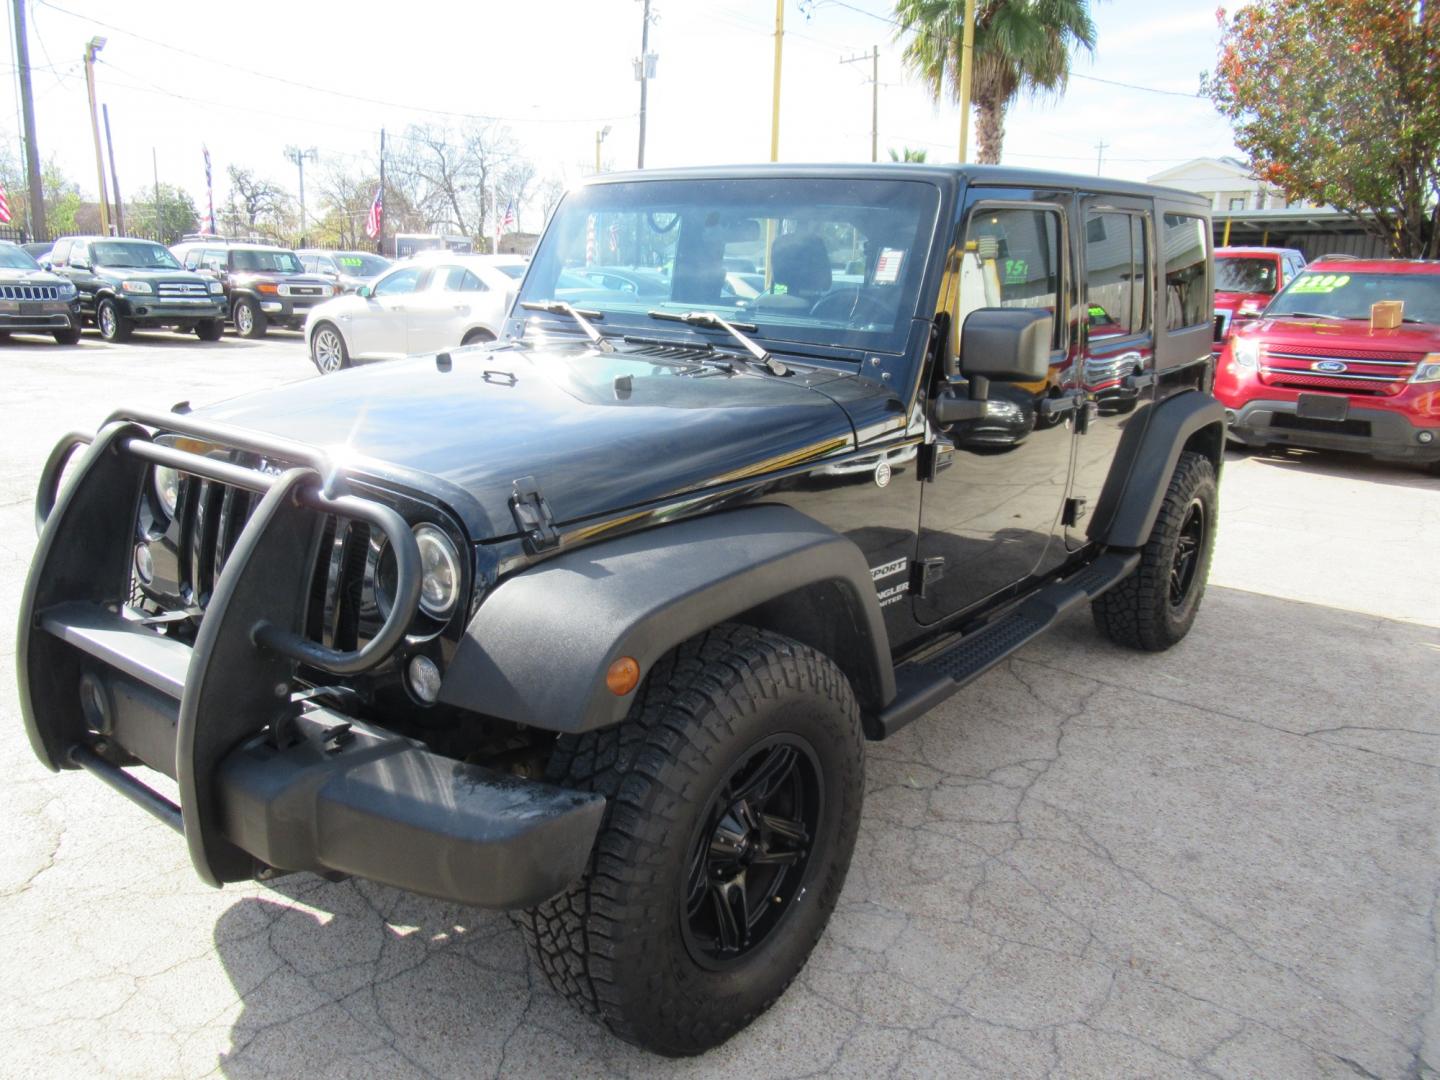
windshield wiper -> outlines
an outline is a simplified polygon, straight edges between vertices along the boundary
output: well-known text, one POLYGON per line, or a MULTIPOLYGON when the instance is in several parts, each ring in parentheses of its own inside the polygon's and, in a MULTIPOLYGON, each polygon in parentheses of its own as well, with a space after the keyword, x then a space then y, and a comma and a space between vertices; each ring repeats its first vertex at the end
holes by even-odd
POLYGON ((520 306, 526 309, 560 315, 568 315, 578 324, 588 339, 600 352, 615 352, 615 346, 594 327, 589 320, 599 320, 604 318, 603 312, 585 309, 577 309, 568 303, 560 300, 548 301, 523 301, 520 306))
POLYGON ((789 369, 755 341, 746 335, 743 331, 757 332, 755 324, 733 323, 713 312, 697 311, 674 313, 652 310, 647 313, 651 318, 682 323, 702 328, 723 330, 741 345, 754 361, 775 376, 783 376, 789 374, 789 369))
POLYGON ((1335 314, 1300 311, 1273 312, 1269 317, 1288 317, 1325 319, 1341 321, 1357 318, 1357 316, 1344 316, 1335 314))

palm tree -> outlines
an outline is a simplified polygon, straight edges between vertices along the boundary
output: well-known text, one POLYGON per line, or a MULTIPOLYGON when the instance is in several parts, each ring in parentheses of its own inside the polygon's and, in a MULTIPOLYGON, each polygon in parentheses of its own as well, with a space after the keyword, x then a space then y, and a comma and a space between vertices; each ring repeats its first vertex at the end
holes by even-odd
MULTIPOLYGON (((1062 92, 1069 80, 1071 52, 1079 46, 1093 53, 1096 35, 1088 0, 977 0, 972 101, 977 117, 978 160, 983 163, 999 163, 1004 137, 1004 115, 1010 103, 1023 92, 1033 95, 1062 92)), ((964 0, 895 0, 895 17, 900 27, 897 37, 913 33, 902 54, 906 65, 925 79, 938 103, 948 91, 958 100, 964 0)))
POLYGON ((891 162, 920 163, 926 163, 928 151, 924 149, 913 149, 907 146, 902 151, 898 151, 893 148, 889 149, 889 154, 891 162))

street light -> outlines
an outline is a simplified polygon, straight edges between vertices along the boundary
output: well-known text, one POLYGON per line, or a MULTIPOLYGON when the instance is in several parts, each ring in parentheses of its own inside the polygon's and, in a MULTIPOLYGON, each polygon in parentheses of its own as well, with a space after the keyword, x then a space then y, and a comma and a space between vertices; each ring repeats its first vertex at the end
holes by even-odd
POLYGON ((99 186, 99 212, 102 235, 109 235, 108 195, 106 186, 104 164, 97 112, 93 69, 96 55, 106 46, 107 38, 100 36, 95 36, 87 43, 84 54, 85 71, 99 186))
POLYGON ((602 144, 611 132, 612 128, 607 124, 604 128, 596 132, 595 147, 595 170, 597 174, 602 171, 601 155, 602 153, 602 144))

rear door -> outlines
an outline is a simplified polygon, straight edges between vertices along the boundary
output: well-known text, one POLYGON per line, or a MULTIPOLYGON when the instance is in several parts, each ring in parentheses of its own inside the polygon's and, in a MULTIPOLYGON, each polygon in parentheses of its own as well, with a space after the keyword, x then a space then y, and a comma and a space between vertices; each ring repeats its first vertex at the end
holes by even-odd
POLYGON ((488 295, 488 288, 473 271, 461 265, 443 265, 433 267, 428 287, 414 295, 405 312, 408 353, 433 351, 459 345, 468 326, 472 325, 488 295))
POLYGON ((1081 361, 1068 372, 1067 389, 1084 406, 1073 414, 1077 435, 1071 495, 1065 517, 1067 547, 1073 551, 1084 545, 1089 512, 1094 508, 1115 456, 1122 433, 1140 405, 1153 397, 1155 354, 1155 248, 1152 203, 1147 199, 1088 194, 1080 199, 1084 281, 1081 361))

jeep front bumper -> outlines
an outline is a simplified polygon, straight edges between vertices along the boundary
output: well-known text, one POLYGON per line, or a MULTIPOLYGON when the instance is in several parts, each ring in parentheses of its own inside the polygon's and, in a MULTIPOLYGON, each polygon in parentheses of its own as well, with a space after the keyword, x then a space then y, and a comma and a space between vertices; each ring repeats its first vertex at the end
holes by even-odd
POLYGON ((319 489, 320 460, 310 448, 271 440, 260 448, 253 434, 182 415, 117 414, 98 434, 57 499, 58 477, 71 451, 88 441, 81 435, 62 440, 43 470, 36 508, 43 527, 21 604, 17 657, 22 712, 33 750, 50 769, 85 768, 184 834, 197 874, 213 885, 294 870, 356 875, 443 899, 493 908, 527 907, 559 891, 583 872, 603 812, 604 798, 523 779, 434 754, 421 744, 354 719, 299 695, 298 668, 353 674, 381 662, 403 639, 419 589, 398 585, 394 624, 354 653, 335 653, 299 636, 319 509, 365 518, 396 542, 400 578, 414 574, 407 524, 386 506, 356 496, 323 494, 319 489), (222 570, 192 646, 147 624, 126 606, 136 501, 154 462, 264 494, 222 570), (155 444, 149 427, 297 463, 277 476, 155 444), (150 785, 145 768, 172 778, 180 795, 173 801, 150 785))

